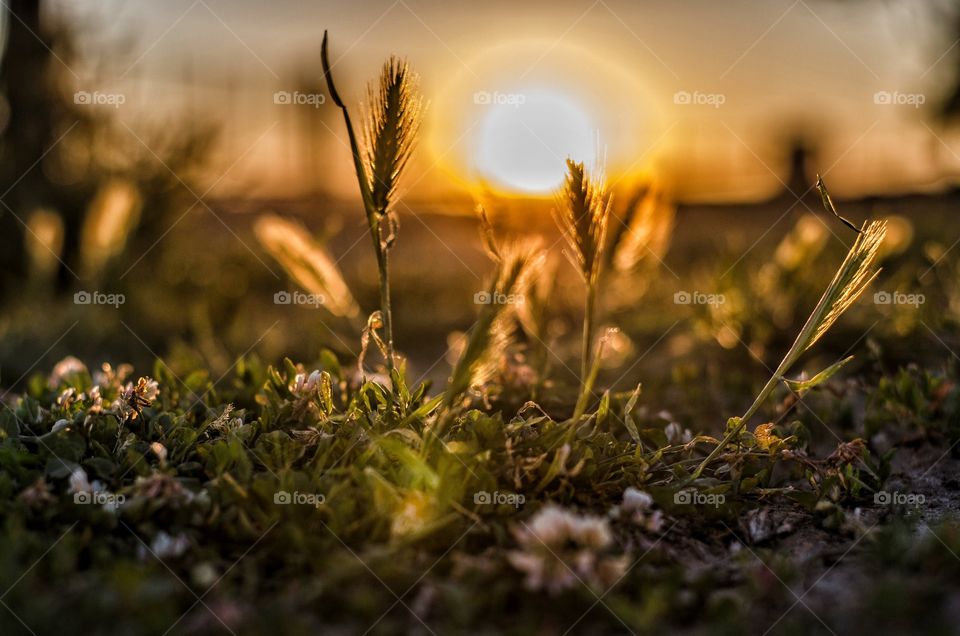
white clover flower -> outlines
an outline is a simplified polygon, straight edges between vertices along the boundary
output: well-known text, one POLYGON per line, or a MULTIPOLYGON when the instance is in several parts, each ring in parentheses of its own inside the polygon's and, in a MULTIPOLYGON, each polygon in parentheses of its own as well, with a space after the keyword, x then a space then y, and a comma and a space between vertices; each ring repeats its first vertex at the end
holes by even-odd
POLYGON ((624 492, 623 500, 620 505, 615 511, 617 517, 626 520, 651 532, 656 533, 661 532, 663 525, 663 511, 653 509, 654 499, 647 493, 633 487, 628 487, 624 492))
POLYGON ((514 529, 514 535, 521 549, 509 552, 507 557, 512 566, 526 575, 525 585, 532 590, 542 589, 554 594, 578 585, 581 581, 593 587, 605 590, 615 583, 625 571, 627 559, 606 554, 614 545, 613 536, 606 518, 594 516, 581 515, 549 503, 522 527, 514 529))

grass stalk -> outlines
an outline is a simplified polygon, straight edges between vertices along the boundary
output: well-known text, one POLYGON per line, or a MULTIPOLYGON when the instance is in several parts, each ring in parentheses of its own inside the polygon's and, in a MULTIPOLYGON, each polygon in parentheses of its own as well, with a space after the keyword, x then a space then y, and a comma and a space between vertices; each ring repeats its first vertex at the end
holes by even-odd
MULTIPOLYGON (((823 294, 792 345, 774 372, 740 420, 727 434, 720 443, 703 461, 691 476, 690 481, 699 478, 707 466, 717 459, 727 446, 737 437, 760 407, 769 397, 778 383, 785 380, 785 375, 803 354, 812 347, 846 310, 852 305, 880 272, 872 267, 886 231, 886 221, 872 221, 864 224, 837 273, 823 294)), ((826 189, 821 180, 818 184, 826 200, 826 189)), ((831 205, 827 210, 835 213, 831 205)))
POLYGON ((392 215, 392 205, 398 181, 410 158, 419 127, 422 102, 416 88, 417 79, 405 63, 395 58, 390 58, 384 65, 378 82, 368 87, 369 108, 363 126, 363 146, 359 141, 346 106, 336 89, 332 75, 328 52, 328 37, 325 31, 322 46, 322 66, 328 89, 334 103, 341 109, 347 130, 354 165, 377 263, 381 314, 383 322, 387 372, 391 374, 396 366, 389 275, 389 253, 395 237, 395 221, 392 215))
POLYGON ((606 245, 607 230, 612 200, 605 188, 602 177, 589 175, 583 164, 567 159, 568 172, 556 214, 557 222, 571 250, 568 254, 584 280, 585 285, 584 316, 582 333, 580 386, 574 418, 581 416, 592 391, 592 384, 590 370, 593 363, 594 335, 601 273, 606 245))

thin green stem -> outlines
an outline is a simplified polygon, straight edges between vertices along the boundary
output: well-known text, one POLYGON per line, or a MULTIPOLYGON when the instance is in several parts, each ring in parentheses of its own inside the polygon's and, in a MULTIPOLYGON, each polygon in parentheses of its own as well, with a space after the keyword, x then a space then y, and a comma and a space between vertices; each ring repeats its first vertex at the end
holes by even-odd
POLYGON ((777 369, 761 390, 752 404, 740 419, 736 427, 727 434, 720 443, 701 463, 691 476, 691 481, 700 477, 704 469, 718 457, 726 447, 743 429, 749 420, 758 410, 764 401, 768 398, 793 362, 792 358, 788 355, 780 364, 777 369))
POLYGON ((380 237, 380 224, 378 220, 376 228, 371 228, 375 233, 374 237, 378 266, 378 274, 381 303, 381 311, 384 329, 384 339, 386 347, 387 367, 388 374, 393 372, 395 364, 392 313, 389 279, 389 256, 387 247, 382 244, 380 237))
POLYGON ((597 299, 596 283, 588 281, 585 300, 585 311, 583 325, 581 367, 580 377, 581 381, 580 391, 574 413, 575 420, 584 412, 592 390, 592 375, 591 370, 593 354, 594 327, 597 299))

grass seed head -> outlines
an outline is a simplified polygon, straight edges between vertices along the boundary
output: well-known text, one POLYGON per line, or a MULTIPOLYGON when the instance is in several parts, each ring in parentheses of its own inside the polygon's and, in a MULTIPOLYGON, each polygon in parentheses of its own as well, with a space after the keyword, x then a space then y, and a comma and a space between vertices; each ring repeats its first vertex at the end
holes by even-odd
POLYGON ((335 262, 323 247, 316 242, 302 226, 273 215, 269 215, 259 219, 254 226, 254 232, 261 244, 294 280, 309 292, 323 297, 323 306, 335 316, 353 317, 359 313, 359 309, 335 262))
POLYGON ((411 156, 420 124, 423 100, 418 91, 418 78, 409 68, 406 62, 392 56, 384 65, 378 82, 368 85, 368 104, 363 130, 363 156, 369 180, 373 203, 379 214, 387 214, 400 177, 411 156))
POLYGON ((617 271, 627 273, 636 271, 641 264, 649 261, 651 256, 659 260, 666 250, 673 228, 675 209, 667 199, 665 192, 655 184, 651 184, 638 191, 628 204, 624 218, 613 224, 612 251, 612 263, 617 271))
POLYGON ((803 333, 809 332, 794 354, 798 357, 817 342, 836 321, 860 296, 873 279, 879 274, 879 270, 873 267, 879 249, 884 239, 886 228, 886 221, 871 221, 865 224, 836 275, 808 320, 809 329, 805 327, 803 333))
POLYGON ((571 250, 571 258, 585 280, 590 284, 594 284, 599 276, 600 264, 604 253, 608 223, 611 206, 611 197, 605 188, 602 175, 591 175, 585 169, 583 163, 567 159, 568 171, 556 213, 557 221, 571 250))

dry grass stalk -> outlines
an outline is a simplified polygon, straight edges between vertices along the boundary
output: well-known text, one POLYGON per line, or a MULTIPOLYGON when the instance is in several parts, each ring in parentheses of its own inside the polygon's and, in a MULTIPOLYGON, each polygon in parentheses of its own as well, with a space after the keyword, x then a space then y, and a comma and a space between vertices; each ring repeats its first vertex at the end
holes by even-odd
POLYGON ((663 189, 651 183, 637 191, 628 203, 624 219, 616 218, 621 222, 612 224, 611 237, 611 245, 612 265, 616 271, 627 274, 636 272, 641 265, 653 259, 659 260, 665 252, 672 233, 675 209, 670 203, 663 189))

